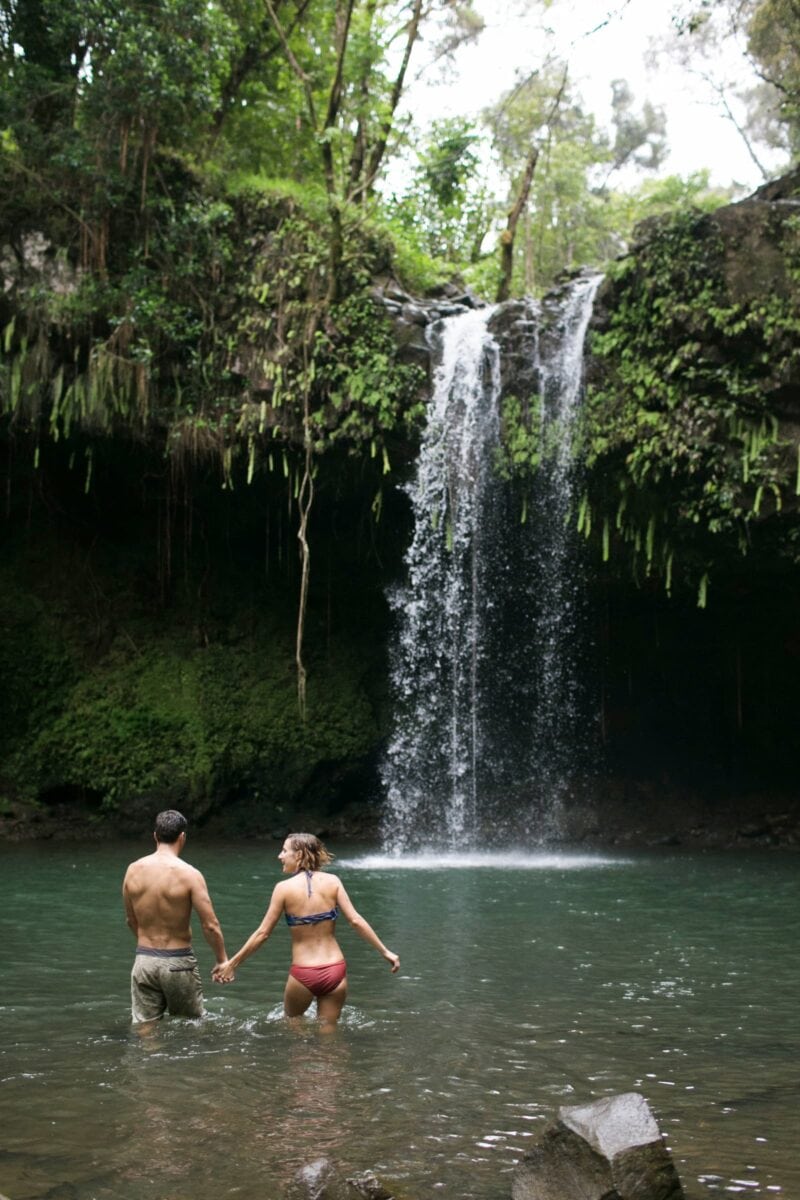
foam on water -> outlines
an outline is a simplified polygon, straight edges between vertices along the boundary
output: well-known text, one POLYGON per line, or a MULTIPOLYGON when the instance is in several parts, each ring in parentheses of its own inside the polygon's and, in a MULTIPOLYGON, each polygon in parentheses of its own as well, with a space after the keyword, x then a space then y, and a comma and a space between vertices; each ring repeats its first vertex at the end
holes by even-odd
POLYGON ((581 870, 625 866, 633 860, 602 855, 576 852, 556 852, 546 851, 525 853, 516 851, 472 851, 444 853, 433 851, 398 855, 375 853, 352 858, 337 860, 339 866, 349 869, 376 870, 422 870, 489 868, 500 870, 581 870))

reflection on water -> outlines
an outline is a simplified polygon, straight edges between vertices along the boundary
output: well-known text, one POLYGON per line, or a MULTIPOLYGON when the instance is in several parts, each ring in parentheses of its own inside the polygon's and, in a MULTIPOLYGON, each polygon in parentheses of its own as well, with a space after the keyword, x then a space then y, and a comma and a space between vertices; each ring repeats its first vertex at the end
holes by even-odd
MULTIPOLYGON (((800 1172, 794 1142, 800 1055, 797 869, 790 856, 511 856, 401 861, 344 852, 338 864, 353 899, 403 959, 400 979, 345 927, 341 937, 349 963, 351 1001, 337 1035, 320 1038, 312 1021, 289 1025, 280 1014, 289 947, 281 930, 243 967, 235 986, 206 989, 210 1016, 203 1022, 165 1021, 146 1042, 131 1033, 126 1012, 132 943, 122 918, 118 887, 132 847, 52 847, 9 847, 0 851, 0 933, 6 953, 2 1002, 0 1190, 16 1200, 108 1200, 196 1200, 276 1198, 301 1165, 326 1154, 348 1170, 371 1169, 412 1197, 432 1194, 491 1200, 509 1195, 510 1171, 561 1103, 580 1103, 615 1091, 641 1090, 653 1105, 689 1193, 800 1197, 800 1172)), ((276 877, 275 845, 194 846, 190 858, 206 872, 230 945, 238 945, 260 917, 276 877)), ((212 964, 209 949, 196 938, 205 978, 212 964)))

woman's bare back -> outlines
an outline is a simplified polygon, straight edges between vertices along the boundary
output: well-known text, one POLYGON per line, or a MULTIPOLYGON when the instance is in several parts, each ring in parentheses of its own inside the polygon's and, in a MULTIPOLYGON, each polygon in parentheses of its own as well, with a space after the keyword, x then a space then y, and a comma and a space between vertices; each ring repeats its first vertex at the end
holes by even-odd
MULTIPOLYGON (((284 913, 293 918, 316 917, 336 909, 340 883, 337 876, 318 871, 307 873, 303 871, 278 885, 283 895, 284 913)), ((290 927, 292 942, 292 962, 299 966, 316 966, 338 961, 343 955, 335 936, 335 915, 330 918, 290 927)))

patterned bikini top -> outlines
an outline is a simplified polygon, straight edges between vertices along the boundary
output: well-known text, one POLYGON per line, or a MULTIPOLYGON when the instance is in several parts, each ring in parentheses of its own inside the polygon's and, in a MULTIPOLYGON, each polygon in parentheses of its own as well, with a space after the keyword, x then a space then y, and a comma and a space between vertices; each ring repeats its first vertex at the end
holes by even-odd
MULTIPOLYGON (((288 926, 311 925, 327 920, 335 921, 339 914, 338 907, 335 906, 331 909, 323 912, 302 916, 296 916, 285 912, 285 919, 288 926)), ((307 869, 303 872, 299 871, 295 874, 305 873, 307 884, 307 893, 310 898, 312 893, 311 882, 313 872, 307 869)))
POLYGON ((292 926, 315 924, 327 920, 335 921, 339 914, 338 908, 335 907, 330 910, 314 914, 303 916, 296 916, 286 913, 285 918, 287 925, 292 926))

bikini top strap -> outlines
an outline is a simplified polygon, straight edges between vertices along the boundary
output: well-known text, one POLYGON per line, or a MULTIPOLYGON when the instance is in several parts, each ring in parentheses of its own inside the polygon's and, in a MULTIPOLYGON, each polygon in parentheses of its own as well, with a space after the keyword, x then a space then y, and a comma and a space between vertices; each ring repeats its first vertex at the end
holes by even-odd
POLYGON ((307 891, 308 898, 312 896, 312 888, 311 883, 313 874, 312 870, 299 868, 295 873, 296 876, 302 874, 306 875, 307 891))

